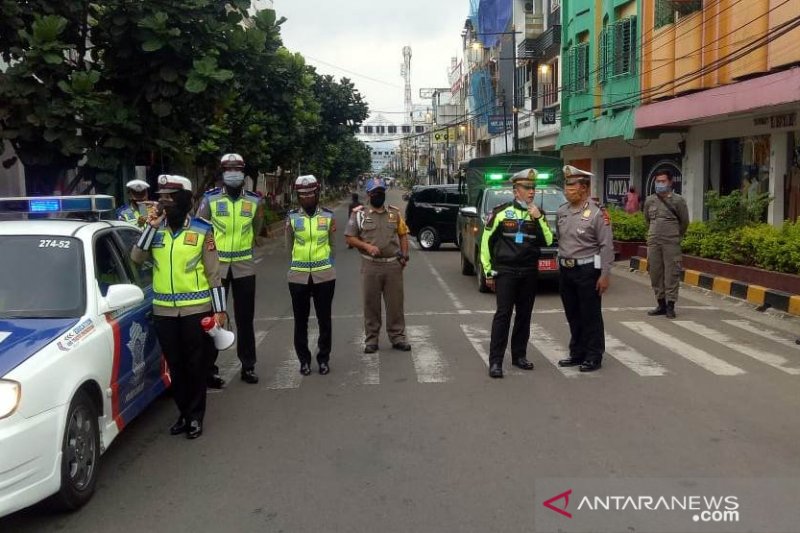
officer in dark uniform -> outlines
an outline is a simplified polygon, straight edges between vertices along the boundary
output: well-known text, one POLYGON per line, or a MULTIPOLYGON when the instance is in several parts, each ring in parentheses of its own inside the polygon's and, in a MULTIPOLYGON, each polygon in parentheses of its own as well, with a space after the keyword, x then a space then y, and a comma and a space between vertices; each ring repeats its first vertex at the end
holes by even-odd
POLYGON ((605 347, 604 327, 601 309, 601 297, 609 285, 610 270, 614 259, 611 225, 607 210, 589 198, 590 179, 592 174, 568 165, 564 167, 566 203, 557 210, 557 222, 560 292, 571 335, 568 358, 559 361, 559 367, 580 366, 580 372, 591 372, 600 368, 605 347))
POLYGON ((553 237, 545 218, 534 203, 536 173, 535 169, 526 169, 513 175, 511 179, 515 199, 494 209, 483 231, 481 245, 481 264, 487 279, 487 285, 496 291, 497 308, 492 324, 489 361, 490 365, 489 374, 492 378, 503 378, 502 364, 508 341, 508 335, 512 312, 516 311, 511 341, 512 365, 525 370, 532 370, 534 365, 525 357, 530 333, 531 315, 535 300, 538 276, 538 261, 542 246, 552 245, 553 237))

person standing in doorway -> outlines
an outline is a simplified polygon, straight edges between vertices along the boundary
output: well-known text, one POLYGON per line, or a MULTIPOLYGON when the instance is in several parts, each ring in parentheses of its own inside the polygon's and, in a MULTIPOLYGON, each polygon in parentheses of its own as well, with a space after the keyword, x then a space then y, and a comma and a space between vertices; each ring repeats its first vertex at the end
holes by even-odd
POLYGON ((636 213, 640 207, 640 197, 634 186, 630 186, 629 190, 626 195, 625 206, 625 211, 630 214, 636 213))

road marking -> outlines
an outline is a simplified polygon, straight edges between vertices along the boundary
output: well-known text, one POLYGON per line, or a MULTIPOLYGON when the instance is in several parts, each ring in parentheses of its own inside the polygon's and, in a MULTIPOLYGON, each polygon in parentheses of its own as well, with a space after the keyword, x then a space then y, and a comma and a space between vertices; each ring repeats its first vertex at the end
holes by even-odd
MULTIPOLYGON (((295 389, 299 387, 302 382, 303 375, 299 371, 300 364, 292 344, 289 348, 286 352, 286 357, 279 365, 266 388, 270 390, 291 389, 295 389)), ((318 327, 309 326, 308 333, 309 346, 314 346, 318 337, 318 327)))
POLYGON ((606 349, 606 353, 617 360, 638 375, 646 377, 662 376, 669 373, 666 368, 655 361, 647 357, 610 334, 605 334, 606 349))
POLYGON ((795 340, 787 337, 788 333, 780 333, 776 331, 765 328, 761 326, 756 326, 749 322, 744 320, 722 320, 726 323, 751 333, 789 347, 794 350, 800 350, 800 345, 796 345, 795 340))
POLYGON ((673 336, 665 333, 645 322, 621 322, 621 324, 678 355, 717 375, 725 376, 744 375, 745 371, 720 359, 673 336))
POLYGON ((570 378, 585 377, 597 377, 597 372, 581 373, 578 366, 570 367, 559 367, 558 360, 568 357, 568 350, 558 343, 547 330, 538 324, 531 324, 531 336, 528 342, 534 349, 540 353, 551 363, 565 376, 570 378))
POLYGON ((777 354, 762 350, 749 345, 740 343, 731 337, 704 325, 689 321, 672 321, 677 325, 706 338, 721 344, 732 350, 750 357, 784 372, 793 375, 800 375, 800 368, 792 368, 785 365, 790 362, 785 358, 777 354))
MULTIPOLYGON (((490 331, 482 327, 473 325, 461 324, 460 327, 474 349, 483 361, 486 367, 489 368, 489 354, 487 350, 484 346, 489 346, 491 338, 490 331)), ((524 373, 522 370, 516 369, 516 367, 511 367, 507 373, 513 375, 520 375, 524 373)))
POLYGON ((379 367, 380 355, 380 351, 371 354, 363 353, 364 341, 363 334, 357 334, 350 343, 356 347, 356 351, 360 364, 359 368, 352 370, 347 374, 350 376, 359 376, 359 383, 363 385, 376 385, 380 384, 380 371, 379 367))
POLYGON ((448 375, 449 365, 443 358, 439 349, 431 342, 432 332, 430 326, 407 326, 407 332, 412 345, 412 349, 411 353, 417 377, 418 383, 441 383, 451 381, 448 375))
POLYGON ((458 310, 458 314, 471 314, 470 310, 464 307, 460 300, 448 285, 430 261, 423 255, 424 260, 428 266, 431 272, 445 293, 450 299, 454 307, 458 310))

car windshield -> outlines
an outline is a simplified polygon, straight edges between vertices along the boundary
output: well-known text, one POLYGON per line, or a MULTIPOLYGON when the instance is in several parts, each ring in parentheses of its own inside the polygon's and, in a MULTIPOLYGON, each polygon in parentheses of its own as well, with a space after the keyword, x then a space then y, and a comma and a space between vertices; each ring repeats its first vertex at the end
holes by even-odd
MULTIPOLYGON (((535 192, 534 201, 545 213, 555 213, 560 205, 567 201, 561 189, 553 187, 547 187, 545 188, 537 188, 535 192)), ((484 203, 484 214, 490 213, 493 209, 499 205, 512 201, 514 197, 512 188, 499 188, 497 189, 488 189, 486 192, 486 199, 484 203)))
POLYGON ((84 313, 85 299, 82 246, 78 239, 56 236, 0 236, 0 272, 4 273, 0 281, 0 318, 70 318, 79 317, 84 313))

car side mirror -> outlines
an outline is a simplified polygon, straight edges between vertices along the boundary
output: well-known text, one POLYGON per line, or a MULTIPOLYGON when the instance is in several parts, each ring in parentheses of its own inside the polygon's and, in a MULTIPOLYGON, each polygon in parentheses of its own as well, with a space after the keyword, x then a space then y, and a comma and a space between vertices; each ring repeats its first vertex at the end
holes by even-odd
POLYGON ((476 207, 468 206, 467 207, 463 207, 459 209, 460 213, 465 216, 476 216, 478 215, 476 207))
POLYGON ((103 314, 114 311, 143 302, 145 297, 142 289, 135 285, 131 284, 117 284, 109 286, 105 297, 101 299, 100 308, 100 313, 103 314))

